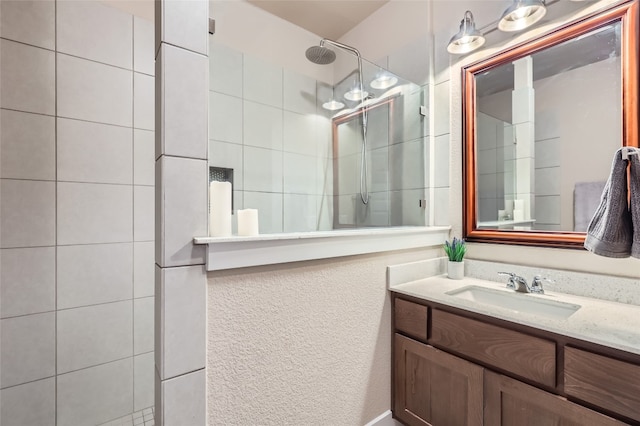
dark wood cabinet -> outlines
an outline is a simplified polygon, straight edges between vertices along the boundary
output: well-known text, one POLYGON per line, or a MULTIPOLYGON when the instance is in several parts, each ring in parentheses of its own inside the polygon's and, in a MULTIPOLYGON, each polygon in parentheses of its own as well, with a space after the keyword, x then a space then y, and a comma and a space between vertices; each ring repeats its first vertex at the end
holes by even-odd
POLYGON ((610 418, 602 414, 584 407, 558 396, 497 373, 485 371, 485 395, 484 424, 494 426, 620 426, 626 424, 610 418))
POLYGON ((476 315, 471 318, 457 310, 449 311, 442 306, 394 297, 393 408, 394 417, 407 425, 452 426, 478 425, 497 426, 587 426, 640 425, 640 356, 528 327, 476 315))
POLYGON ((483 404, 483 368, 479 366, 432 347, 400 335, 395 334, 395 398, 394 411, 397 418, 410 425, 455 426, 482 426, 483 404))

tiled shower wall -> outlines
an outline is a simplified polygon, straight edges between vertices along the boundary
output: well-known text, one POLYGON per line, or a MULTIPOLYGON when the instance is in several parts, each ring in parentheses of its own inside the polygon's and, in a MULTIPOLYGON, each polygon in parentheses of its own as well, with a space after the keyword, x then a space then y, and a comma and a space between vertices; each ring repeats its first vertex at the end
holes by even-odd
POLYGON ((1 250, 1 307, 0 424, 5 425, 95 425, 153 406, 154 343, 153 332, 154 279, 154 72, 153 23, 95 1, 1 1, 1 96, 0 100, 1 180, 0 246, 1 250))

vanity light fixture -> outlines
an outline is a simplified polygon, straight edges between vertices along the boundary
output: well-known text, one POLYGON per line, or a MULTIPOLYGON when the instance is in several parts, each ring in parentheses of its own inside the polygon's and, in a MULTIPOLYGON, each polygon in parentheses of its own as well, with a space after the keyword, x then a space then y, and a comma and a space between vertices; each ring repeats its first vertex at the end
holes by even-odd
POLYGON ((502 31, 509 32, 520 31, 534 24, 544 17, 546 13, 546 8, 544 0, 514 0, 512 5, 503 12, 498 24, 498 28, 502 31))
POLYGON ((448 52, 454 54, 461 54, 468 53, 482 46, 486 41, 483 35, 476 28, 472 13, 470 11, 466 11, 463 19, 460 24, 459 32, 452 37, 447 48, 448 52))
POLYGON ((387 73, 380 73, 375 79, 371 81, 370 86, 374 89, 387 89, 397 84, 398 78, 394 76, 387 73))
POLYGON ((322 104, 322 107, 327 110, 332 111, 336 111, 341 109, 345 107, 345 104, 341 102, 334 99, 332 99, 322 104))
POLYGON ((346 99, 350 101, 362 101, 362 100, 366 99, 369 94, 368 92, 362 89, 361 89, 360 85, 356 83, 352 88, 343 95, 345 99, 346 99))

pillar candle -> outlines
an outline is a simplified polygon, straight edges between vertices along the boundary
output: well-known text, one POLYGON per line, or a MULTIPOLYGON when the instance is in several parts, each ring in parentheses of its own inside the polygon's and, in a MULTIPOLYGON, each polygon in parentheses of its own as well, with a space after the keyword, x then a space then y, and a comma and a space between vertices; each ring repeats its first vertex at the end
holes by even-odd
POLYGON ((232 187, 230 182, 219 182, 215 181, 210 183, 209 194, 209 235, 213 237, 227 237, 232 235, 232 187))
POLYGON ((514 210, 519 210, 524 211, 524 200, 520 199, 516 199, 515 201, 514 199, 514 210))
POLYGON ((238 218, 238 236, 257 236, 259 233, 258 210, 254 209, 246 209, 242 210, 238 210, 237 214, 238 218))

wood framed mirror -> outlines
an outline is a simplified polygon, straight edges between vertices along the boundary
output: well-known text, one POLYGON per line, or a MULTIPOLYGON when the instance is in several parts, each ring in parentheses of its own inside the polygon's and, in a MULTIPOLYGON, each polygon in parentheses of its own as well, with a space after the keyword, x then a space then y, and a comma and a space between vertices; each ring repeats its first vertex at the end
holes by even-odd
POLYGON ((467 241, 556 247, 581 248, 584 243, 586 228, 599 202, 615 151, 622 146, 638 146, 638 1, 634 0, 580 19, 488 58, 462 68, 463 106, 463 160, 464 234, 467 241))

